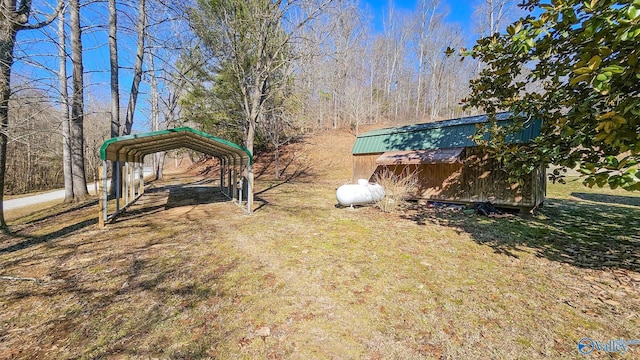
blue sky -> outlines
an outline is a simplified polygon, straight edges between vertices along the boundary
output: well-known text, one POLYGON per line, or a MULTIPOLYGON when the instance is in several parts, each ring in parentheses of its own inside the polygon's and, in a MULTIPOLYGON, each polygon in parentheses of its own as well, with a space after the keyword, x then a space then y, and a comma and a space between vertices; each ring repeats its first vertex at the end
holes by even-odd
MULTIPOLYGON (((472 17, 474 9, 479 0, 440 0, 441 7, 448 13, 447 18, 448 22, 458 22, 463 28, 469 37, 471 35, 472 21, 472 17)), ((370 7, 373 12, 374 20, 374 24, 379 24, 382 18, 387 11, 389 3, 393 3, 397 10, 411 11, 416 9, 419 0, 397 0, 393 1, 385 0, 362 0, 362 5, 370 7)))
MULTIPOLYGON (((105 30, 94 29, 83 34, 83 40, 85 44, 85 81, 88 86, 87 101, 96 100, 107 103, 109 98, 108 75, 108 61, 109 55, 105 30)), ((468 41, 472 41, 475 37, 472 33, 473 22, 472 17, 475 5, 481 0, 439 0, 443 12, 447 13, 447 21, 460 24, 466 33, 468 41)), ((371 11, 373 24, 380 31, 382 20, 388 12, 390 2, 398 12, 412 12, 416 10, 420 0, 360 0, 360 6, 367 8, 371 11)), ((122 106, 126 107, 127 96, 131 82, 131 75, 129 69, 132 65, 133 58, 126 54, 134 54, 133 39, 121 35, 120 40, 120 52, 122 69, 120 73, 120 81, 121 93, 123 97, 122 106)), ((53 46, 42 41, 37 31, 28 31, 19 33, 18 54, 40 54, 44 53, 55 54, 56 50, 53 46)), ((25 66, 24 59, 19 59, 14 69, 14 79, 27 78, 37 78, 43 68, 25 66)), ((137 111, 140 115, 133 124, 135 128, 144 127, 146 118, 141 112, 145 112, 148 105, 145 94, 148 90, 148 86, 144 81, 141 85, 142 93, 138 104, 137 111)), ((91 16, 104 16, 95 12, 106 11, 104 3, 83 9, 83 20, 91 23, 91 16)), ((38 58, 47 69, 57 70, 57 58, 52 56, 38 58)), ((36 3, 43 6, 42 12, 47 14, 50 10, 46 3, 54 0, 43 0, 36 3)), ((55 36, 56 25, 52 25, 43 30, 55 36)), ((57 86, 55 78, 53 73, 48 73, 53 86, 57 86)))

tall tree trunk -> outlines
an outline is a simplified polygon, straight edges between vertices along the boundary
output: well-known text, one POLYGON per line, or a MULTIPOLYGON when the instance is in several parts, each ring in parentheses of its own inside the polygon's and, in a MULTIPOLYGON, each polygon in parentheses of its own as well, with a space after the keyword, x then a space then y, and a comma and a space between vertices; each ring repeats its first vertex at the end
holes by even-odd
POLYGON ((146 0, 139 0, 139 16, 137 30, 138 39, 136 57, 136 61, 134 67, 134 77, 132 83, 130 95, 128 103, 124 129, 122 135, 127 135, 131 133, 133 123, 136 104, 139 91, 139 85, 142 79, 144 50, 145 44, 146 14, 146 0))
POLYGON ((6 173, 7 153, 7 148, 8 138, 7 133, 9 125, 8 112, 9 114, 9 103, 11 91, 10 86, 11 80, 11 70, 14 60, 14 49, 17 32, 23 24, 27 22, 27 17, 30 10, 30 2, 26 4, 22 4, 20 9, 15 9, 15 2, 12 8, 3 2, 0 9, 2 18, 0 21, 0 228, 6 229, 7 225, 4 216, 3 198, 6 173))
MULTIPOLYGON (((159 92, 154 59, 155 54, 151 46, 149 57, 149 68, 151 79, 151 118, 152 122, 151 130, 156 131, 160 130, 159 92)), ((156 180, 162 179, 163 175, 163 165, 165 153, 163 152, 157 152, 152 155, 154 169, 153 169, 156 180)))
POLYGON ((116 0, 109 0, 109 42, 110 64, 110 77, 111 99, 111 120, 110 133, 111 137, 116 137, 120 135, 120 123, 119 80, 119 68, 117 42, 117 19, 116 0))
POLYGON ((84 161, 84 138, 83 129, 84 109, 83 94, 84 90, 82 48, 79 0, 70 0, 70 16, 71 38, 71 45, 73 72, 72 79, 73 90, 71 108, 71 142, 70 140, 73 180, 74 200, 83 200, 89 195, 87 190, 84 161))
POLYGON ((65 190, 65 202, 72 202, 74 197, 73 186, 73 179, 71 155, 70 142, 71 137, 70 126, 68 95, 68 88, 66 67, 67 61, 66 47, 65 20, 65 12, 60 12, 58 16, 58 28, 59 70, 58 74, 60 87, 60 99, 62 106, 62 136, 63 158, 63 174, 65 190))
POLYGON ((33 29, 40 28, 49 24, 56 18, 63 5, 63 0, 58 1, 58 4, 54 13, 45 20, 37 24, 27 26, 31 9, 31 0, 22 0, 18 4, 14 1, 2 1, 0 4, 0 229, 6 229, 7 225, 4 216, 3 198, 6 173, 7 151, 7 145, 8 141, 7 132, 9 124, 8 118, 9 102, 11 91, 10 87, 11 71, 14 60, 14 49, 17 31, 25 29, 33 29))
MULTIPOLYGON (((4 18, 0 23, 0 97, 0 228, 5 229, 7 225, 4 217, 3 198, 5 178, 6 174, 7 148, 8 139, 7 134, 9 122, 8 118, 8 114, 10 94, 10 85, 11 69, 14 59, 13 51, 17 29, 16 25, 13 21, 12 14, 1 14, 4 18)), ((3 6, 2 12, 7 11, 3 6)))
MULTIPOLYGON (((120 112, 119 76, 119 62, 117 46, 117 17, 116 0, 109 0, 108 9, 109 7, 109 42, 110 64, 110 77, 111 99, 111 113, 110 136, 113 138, 121 135, 120 112)), ((112 176, 109 196, 115 196, 117 183, 116 179, 117 173, 117 162, 111 161, 112 168, 111 175, 112 176)))
MULTIPOLYGON (((252 155, 254 154, 254 146, 256 127, 258 119, 262 117, 262 112, 263 90, 266 85, 266 79, 256 78, 253 89, 251 90, 249 102, 250 103, 248 120, 246 132, 245 146, 252 155)), ((253 191, 249 191, 247 195, 247 200, 250 205, 253 201, 253 191)), ((253 184, 253 172, 248 174, 249 184, 253 184)), ((256 69, 261 69, 261 60, 259 60, 256 69)))

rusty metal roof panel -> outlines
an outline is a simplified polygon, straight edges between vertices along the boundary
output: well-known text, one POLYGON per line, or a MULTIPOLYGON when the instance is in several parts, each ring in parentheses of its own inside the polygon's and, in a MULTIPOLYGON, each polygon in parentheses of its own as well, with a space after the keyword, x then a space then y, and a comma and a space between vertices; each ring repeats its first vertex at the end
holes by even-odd
POLYGON ((418 150, 410 151, 402 151, 386 152, 376 159, 376 164, 385 166, 394 165, 408 165, 431 164, 438 164, 445 163, 447 164, 462 163, 460 158, 463 148, 452 148, 450 149, 418 150))

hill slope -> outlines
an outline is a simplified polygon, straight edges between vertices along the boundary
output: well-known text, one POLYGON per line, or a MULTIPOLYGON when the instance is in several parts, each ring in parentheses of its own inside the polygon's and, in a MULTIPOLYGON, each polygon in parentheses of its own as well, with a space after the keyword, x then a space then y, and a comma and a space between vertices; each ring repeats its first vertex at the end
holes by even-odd
POLYGON ((18 220, 0 241, 0 358, 272 358, 308 359, 313 358, 576 358, 578 340, 587 336, 597 340, 640 338, 640 265, 640 201, 617 192, 579 197, 571 196, 567 188, 550 187, 554 193, 543 212, 530 219, 494 219, 422 208, 396 214, 384 214, 372 207, 336 209, 335 188, 350 179, 352 135, 338 132, 316 135, 285 149, 282 179, 273 179, 269 155, 259 158, 255 213, 251 217, 216 193, 216 180, 199 175, 204 168, 170 176, 152 185, 145 196, 113 224, 97 230, 95 206, 56 209, 56 213, 40 213, 18 220))

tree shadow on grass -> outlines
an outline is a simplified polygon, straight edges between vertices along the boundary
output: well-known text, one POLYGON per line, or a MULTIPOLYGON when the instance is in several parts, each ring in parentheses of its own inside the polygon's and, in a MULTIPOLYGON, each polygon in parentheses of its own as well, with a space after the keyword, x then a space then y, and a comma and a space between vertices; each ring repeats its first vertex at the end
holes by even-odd
MULTIPOLYGON (((222 194, 217 186, 209 185, 216 182, 211 179, 202 179, 186 184, 161 186, 149 189, 142 198, 124 211, 117 217, 115 221, 129 220, 153 214, 176 207, 206 204, 230 201, 227 197, 222 194)), ((85 228, 98 224, 97 216, 92 218, 69 225, 47 234, 34 236, 28 234, 26 228, 15 231, 6 231, 4 235, 0 240, 4 243, 0 249, 0 254, 15 252, 58 239, 85 228)), ((65 205, 57 211, 53 213, 49 210, 41 216, 36 215, 36 219, 28 221, 24 225, 35 226, 39 223, 47 221, 66 221, 57 219, 64 215, 70 215, 76 212, 86 210, 91 207, 97 206, 97 200, 92 200, 81 204, 65 205)))
POLYGON ((633 206, 640 207, 640 197, 627 196, 600 194, 573 192, 571 196, 584 200, 595 202, 610 204, 616 204, 633 206))
POLYGON ((97 224, 97 218, 94 218, 85 220, 62 228, 53 232, 43 235, 38 236, 24 235, 19 232, 11 233, 10 237, 15 238, 21 238, 25 240, 11 245, 0 249, 0 254, 6 253, 10 253, 25 249, 33 246, 51 241, 65 236, 90 226, 97 224))
POLYGON ((167 201, 165 205, 165 209, 169 209, 184 206, 191 206, 224 202, 228 202, 229 198, 225 196, 217 186, 171 186, 169 189, 169 193, 167 201))
POLYGON ((44 221, 63 215, 95 206, 99 203, 97 199, 94 199, 79 203, 64 203, 57 205, 52 208, 43 209, 36 212, 30 215, 34 217, 33 219, 23 223, 26 224, 34 224, 39 222, 44 221))
POLYGON ((117 216, 114 222, 125 221, 161 213, 163 211, 178 207, 191 206, 226 202, 230 199, 223 194, 218 186, 212 185, 206 185, 215 183, 215 180, 207 179, 202 179, 190 183, 175 185, 177 184, 155 187, 150 189, 134 204, 117 216))
MULTIPOLYGON (((237 257, 210 252, 206 246, 195 252, 184 251, 176 252, 173 245, 189 244, 200 237, 193 235, 164 232, 161 238, 155 237, 132 246, 111 236, 110 232, 95 231, 86 236, 81 230, 98 223, 90 208, 68 213, 62 217, 49 214, 46 223, 30 225, 1 239, 0 260, 4 271, 29 272, 28 266, 34 262, 46 263, 47 273, 39 273, 38 281, 4 281, 2 289, 3 299, 2 304, 12 306, 23 311, 26 307, 38 320, 38 326, 31 329, 29 321, 15 310, 7 311, 16 333, 0 332, 4 347, 20 350, 20 357, 30 358, 47 357, 64 357, 65 351, 71 348, 79 357, 96 358, 112 355, 119 356, 173 358, 204 358, 213 343, 221 342, 226 335, 216 327, 201 326, 202 322, 185 323, 184 319, 205 319, 209 322, 226 326, 225 313, 231 304, 236 303, 239 295, 220 286, 221 280, 228 273, 236 271, 238 264, 237 257), (178 348, 167 349, 166 338, 196 334, 178 348), (51 241, 36 252, 18 251, 51 241), (52 230, 46 235, 39 235, 43 230, 42 226, 50 226, 52 230), (34 306, 32 302, 54 304, 49 307, 34 306), (118 243, 113 246, 96 246, 99 242, 118 243), (193 264, 200 264, 190 272, 193 264)), ((179 203, 185 196, 198 204, 216 202, 223 198, 210 194, 218 188, 202 186, 202 181, 193 186, 170 186, 149 191, 150 199, 144 211, 163 211, 171 203, 171 191, 179 203)), ((140 224, 125 224, 129 236, 140 224)), ((122 226, 118 234, 123 235, 122 226)))
POLYGON ((296 170, 280 179, 277 179, 277 182, 272 182, 270 185, 259 191, 254 193, 254 201, 260 205, 253 209, 254 212, 262 210, 265 207, 270 205, 271 203, 262 196, 266 193, 282 186, 288 184, 296 182, 310 182, 317 178, 317 175, 313 172, 311 164, 306 164, 304 167, 296 169, 296 170))
POLYGON ((498 253, 516 257, 520 251, 533 251, 537 256, 583 268, 598 269, 613 268, 640 271, 640 208, 615 204, 593 203, 570 200, 548 199, 539 213, 531 217, 489 218, 473 214, 440 211, 436 212, 422 207, 414 208, 409 214, 402 216, 423 225, 440 224, 458 228, 467 233, 478 243, 491 247, 498 253))
MULTIPOLYGON (((198 260, 198 255, 183 253, 177 256, 170 252, 150 251, 143 257, 132 248, 119 253, 112 260, 109 254, 95 250, 96 261, 91 265, 109 267, 107 278, 68 263, 58 269, 51 279, 37 285, 21 283, 6 288, 3 294, 5 303, 22 305, 28 307, 31 301, 53 303, 52 307, 33 307, 32 311, 38 313, 39 325, 29 330, 29 336, 14 336, 4 332, 5 345, 19 349, 24 358, 61 357, 65 349, 61 344, 74 349, 79 357, 96 358, 112 355, 121 356, 175 358, 205 358, 212 342, 221 342, 225 334, 218 328, 226 326, 225 313, 238 296, 219 285, 224 276, 235 271, 238 266, 238 259, 223 259, 222 255, 210 254, 209 268, 199 270, 207 275, 189 273, 182 264, 190 264, 198 260), (179 347, 167 348, 166 339, 194 333, 186 343, 179 347), (206 319, 217 326, 202 326, 202 321, 187 322, 183 319, 206 319), (31 346, 37 343, 51 352, 43 353, 41 347, 31 346), (110 341, 96 341, 96 339, 107 339, 110 341)), ((28 326, 20 321, 25 317, 15 316, 16 326, 28 326)))
MULTIPOLYGON (((264 150, 257 153, 254 158, 254 179, 260 179, 266 176, 268 171, 275 171, 275 148, 270 148, 265 150, 264 150)), ((280 174, 286 173, 289 167, 297 162, 300 158, 300 154, 294 154, 290 157, 287 148, 288 145, 306 143, 303 136, 290 139, 286 144, 280 145, 279 164, 279 170, 280 174)))

